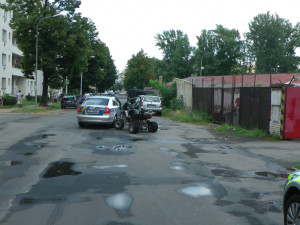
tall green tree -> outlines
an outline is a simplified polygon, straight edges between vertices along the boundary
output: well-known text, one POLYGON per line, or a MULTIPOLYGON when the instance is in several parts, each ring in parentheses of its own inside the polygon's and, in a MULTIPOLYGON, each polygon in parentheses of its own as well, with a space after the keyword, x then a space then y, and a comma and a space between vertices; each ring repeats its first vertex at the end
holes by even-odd
POLYGON ((179 30, 171 30, 169 31, 165 31, 161 34, 157 34, 155 37, 156 41, 156 44, 163 53, 163 68, 162 75, 165 82, 170 81, 174 78, 183 78, 189 76, 193 73, 193 63, 191 62, 192 58, 193 49, 189 42, 188 36, 179 30))
POLYGON ((221 25, 217 25, 215 30, 203 30, 200 36, 197 36, 198 42, 198 48, 195 54, 195 60, 199 73, 201 69, 201 61, 202 63, 202 75, 228 75, 237 73, 239 65, 239 61, 242 57, 242 49, 243 43, 240 38, 239 31, 234 29, 230 30, 225 28, 221 25))
POLYGON ((288 20, 279 17, 277 14, 273 15, 269 12, 265 14, 260 14, 254 17, 254 18, 249 24, 249 31, 246 35, 248 40, 251 44, 251 50, 253 54, 256 58, 256 73, 289 72, 294 72, 298 70, 299 62, 299 58, 296 54, 295 51, 297 47, 300 47, 300 26, 299 22, 294 28, 288 20))
POLYGON ((41 105, 46 106, 47 104, 48 86, 55 88, 61 87, 66 77, 70 78, 82 70, 87 65, 87 60, 91 54, 90 47, 90 40, 96 36, 95 27, 91 21, 83 17, 74 11, 80 6, 81 0, 56 0, 52 1, 46 0, 42 1, 38 0, 7 0, 6 9, 15 12, 10 25, 15 32, 15 36, 18 42, 18 46, 23 53, 22 69, 25 77, 30 78, 34 78, 35 63, 36 51, 35 53, 36 30, 38 27, 38 38, 39 42, 38 49, 38 69, 43 71, 43 93, 41 105), (68 13, 65 17, 61 17, 51 18, 62 12, 68 13))
POLYGON ((155 75, 154 70, 153 63, 152 61, 143 50, 139 51, 136 55, 133 55, 131 59, 127 61, 127 66, 125 70, 124 86, 126 90, 132 88, 145 89, 143 88, 149 85, 149 81, 155 79, 155 75))

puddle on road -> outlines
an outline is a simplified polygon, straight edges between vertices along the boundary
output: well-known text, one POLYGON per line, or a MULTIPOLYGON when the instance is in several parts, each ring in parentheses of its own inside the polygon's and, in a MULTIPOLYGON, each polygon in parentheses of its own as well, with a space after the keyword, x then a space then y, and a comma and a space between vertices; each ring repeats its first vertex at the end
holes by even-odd
POLYGON ((173 162, 171 167, 168 167, 171 169, 177 171, 184 171, 189 170, 188 163, 184 162, 182 162, 176 161, 178 162, 173 162))
POLYGON ((177 171, 184 171, 189 170, 189 168, 184 166, 171 166, 170 169, 177 171))
POLYGON ((129 148, 131 148, 131 146, 121 145, 115 145, 117 146, 113 146, 112 150, 115 151, 125 151, 129 148))
POLYGON ((52 163, 50 167, 43 176, 45 178, 49 178, 66 175, 78 175, 82 173, 80 172, 74 171, 70 168, 75 164, 71 162, 54 162, 56 163, 52 163))
POLYGON ((125 193, 119 193, 105 199, 106 204, 109 206, 109 207, 114 209, 120 217, 128 217, 132 216, 130 210, 132 203, 133 200, 131 196, 125 193))
POLYGON ((182 188, 178 190, 180 194, 181 193, 187 195, 194 198, 205 197, 211 196, 213 195, 210 189, 206 188, 207 187, 203 187, 197 186, 199 187, 194 186, 196 187, 190 187, 182 188))
POLYGON ((212 196, 217 198, 221 198, 225 196, 227 193, 227 192, 221 184, 215 179, 209 179, 199 182, 195 182, 189 183, 190 185, 191 186, 183 187, 177 190, 179 192, 178 193, 186 195, 193 198, 207 197, 211 197, 212 196))
POLYGON ((91 166, 91 168, 96 169, 105 170, 105 169, 120 168, 126 168, 129 166, 127 165, 113 165, 105 166, 101 166, 93 165, 95 166, 91 166))
POLYGON ((20 161, 2 161, 4 162, 0 162, 0 166, 16 166, 22 164, 22 162, 20 161))

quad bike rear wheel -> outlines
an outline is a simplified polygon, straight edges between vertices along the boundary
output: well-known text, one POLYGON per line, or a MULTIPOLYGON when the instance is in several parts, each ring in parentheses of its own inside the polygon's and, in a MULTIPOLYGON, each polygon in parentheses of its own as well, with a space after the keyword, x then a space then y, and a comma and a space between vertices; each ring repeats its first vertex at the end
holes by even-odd
POLYGON ((153 132, 153 133, 157 131, 158 129, 158 124, 154 121, 150 122, 149 121, 148 128, 149 132, 153 132))
POLYGON ((116 129, 118 130, 122 130, 123 129, 125 124, 123 119, 119 119, 115 120, 115 123, 114 124, 116 129))
POLYGON ((129 132, 133 134, 134 134, 138 133, 139 129, 139 123, 137 122, 133 122, 129 124, 129 132))

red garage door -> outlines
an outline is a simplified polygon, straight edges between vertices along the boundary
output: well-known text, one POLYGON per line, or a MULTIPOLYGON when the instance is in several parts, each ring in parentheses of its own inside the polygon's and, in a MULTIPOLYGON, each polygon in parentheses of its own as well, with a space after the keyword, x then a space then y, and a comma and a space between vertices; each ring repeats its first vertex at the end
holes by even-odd
POLYGON ((284 138, 287 139, 293 139, 300 138, 300 87, 288 87, 286 88, 285 97, 285 109, 284 130, 284 138))

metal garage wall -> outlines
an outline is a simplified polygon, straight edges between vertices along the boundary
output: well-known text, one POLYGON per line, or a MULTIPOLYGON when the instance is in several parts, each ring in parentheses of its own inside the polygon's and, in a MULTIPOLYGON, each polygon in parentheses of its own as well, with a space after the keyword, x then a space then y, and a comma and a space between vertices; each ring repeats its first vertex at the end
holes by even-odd
POLYGON ((271 88, 267 87, 258 87, 260 88, 252 87, 245 87, 240 89, 240 109, 239 107, 240 116, 239 121, 241 126, 248 129, 258 128, 267 132, 269 132, 270 113, 271 109, 271 88))
POLYGON ((298 87, 286 87, 285 92, 285 103, 284 124, 284 128, 283 132, 284 139, 293 139, 300 138, 300 88, 298 87))

